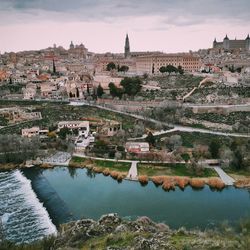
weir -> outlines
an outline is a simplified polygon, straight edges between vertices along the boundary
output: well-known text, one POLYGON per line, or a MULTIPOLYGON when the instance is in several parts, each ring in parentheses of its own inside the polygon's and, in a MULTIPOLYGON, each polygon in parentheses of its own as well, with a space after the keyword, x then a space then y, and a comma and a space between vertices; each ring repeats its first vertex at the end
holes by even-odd
POLYGON ((0 173, 0 220, 1 220, 4 237, 8 240, 13 241, 18 243, 22 243, 29 242, 40 239, 45 236, 52 234, 56 234, 57 230, 55 226, 52 222, 46 209, 37 197, 35 193, 32 189, 30 181, 18 170, 1 172, 0 173))
POLYGON ((73 215, 70 212, 67 206, 63 200, 60 197, 50 183, 43 174, 43 170, 39 168, 33 168, 31 169, 25 169, 23 170, 23 174, 31 181, 31 185, 41 203, 45 206, 48 212, 53 223, 57 226, 59 226, 59 224, 65 223, 71 221, 75 219, 73 215))

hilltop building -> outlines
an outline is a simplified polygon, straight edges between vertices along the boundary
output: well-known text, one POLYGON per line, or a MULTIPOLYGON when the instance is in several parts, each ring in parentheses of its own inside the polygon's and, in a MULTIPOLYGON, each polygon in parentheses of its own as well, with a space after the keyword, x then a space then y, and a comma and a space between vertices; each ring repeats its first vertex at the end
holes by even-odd
POLYGON ((220 48, 226 50, 224 51, 228 51, 238 49, 243 50, 250 51, 250 39, 249 35, 243 40, 239 40, 235 38, 234 40, 230 40, 226 34, 226 36, 222 42, 217 42, 216 37, 215 40, 213 42, 213 48, 220 48))

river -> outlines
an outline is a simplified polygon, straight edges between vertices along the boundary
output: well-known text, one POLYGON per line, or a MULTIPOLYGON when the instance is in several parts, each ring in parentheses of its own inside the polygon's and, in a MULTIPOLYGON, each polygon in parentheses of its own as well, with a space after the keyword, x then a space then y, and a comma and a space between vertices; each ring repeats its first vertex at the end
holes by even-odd
POLYGON ((95 174, 85 169, 72 169, 64 167, 57 167, 53 169, 40 170, 35 168, 31 169, 26 169, 22 172, 18 170, 10 172, 0 172, 0 215, 5 227, 5 233, 8 239, 20 242, 32 240, 56 232, 54 226, 74 219, 87 218, 98 219, 101 215, 114 212, 128 219, 134 219, 140 216, 147 216, 157 222, 164 222, 174 229, 183 226, 190 228, 201 228, 199 229, 211 228, 225 221, 232 223, 238 222, 242 218, 250 217, 250 192, 246 189, 237 189, 233 187, 226 188, 222 191, 215 191, 206 186, 203 190, 194 190, 189 186, 183 191, 177 188, 175 191, 167 192, 163 191, 161 187, 156 187, 152 182, 143 187, 137 182, 125 181, 119 183, 110 177, 105 177, 101 174, 95 174), (31 224, 19 223, 17 220, 26 221, 29 216, 34 220, 33 226, 35 229, 29 237, 24 237, 22 230, 26 231, 26 225, 29 229, 31 224), (20 178, 25 180, 25 188, 19 189, 22 184, 20 178), (9 182, 14 187, 7 186, 9 182), (31 209, 26 211, 29 205, 31 209), (5 175, 10 177, 2 177, 5 175), (20 209, 24 206, 25 209, 20 209))

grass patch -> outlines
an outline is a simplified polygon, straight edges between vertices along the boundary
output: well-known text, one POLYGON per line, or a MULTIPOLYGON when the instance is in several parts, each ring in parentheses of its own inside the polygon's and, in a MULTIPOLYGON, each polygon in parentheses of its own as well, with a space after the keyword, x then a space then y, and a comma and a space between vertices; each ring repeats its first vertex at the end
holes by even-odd
POLYGON ((208 169, 206 168, 202 170, 200 174, 198 174, 190 168, 186 164, 182 163, 175 163, 177 164, 172 163, 166 164, 168 163, 162 164, 140 164, 142 163, 138 164, 138 171, 139 175, 145 175, 150 177, 153 176, 160 176, 165 175, 172 176, 176 176, 203 177, 216 177, 217 173, 212 169, 208 169))
POLYGON ((233 168, 224 168, 223 170, 228 174, 232 174, 245 176, 250 177, 250 170, 248 169, 240 169, 240 170, 233 168))
POLYGON ((80 166, 89 165, 91 164, 96 167, 101 169, 105 169, 111 171, 126 172, 126 174, 129 170, 131 166, 131 164, 130 163, 122 162, 105 161, 99 160, 93 160, 85 158, 78 157, 74 156, 73 158, 72 156, 71 163, 73 163, 76 167, 78 163, 79 165, 80 166))

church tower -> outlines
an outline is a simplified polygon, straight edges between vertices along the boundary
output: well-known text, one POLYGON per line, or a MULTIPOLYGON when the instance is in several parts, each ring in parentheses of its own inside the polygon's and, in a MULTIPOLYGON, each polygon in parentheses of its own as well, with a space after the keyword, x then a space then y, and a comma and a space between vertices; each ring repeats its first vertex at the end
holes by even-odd
POLYGON ((71 50, 74 49, 74 45, 72 41, 71 42, 69 47, 71 50))
POLYGON ((223 47, 225 50, 229 50, 230 46, 229 43, 229 39, 227 35, 226 36, 223 41, 223 47))
POLYGON ((246 50, 249 51, 250 51, 250 40, 249 33, 247 37, 245 40, 246 46, 246 50))
POLYGON ((126 36, 125 42, 125 46, 124 50, 125 58, 128 58, 130 55, 130 47, 128 33, 126 36))
POLYGON ((217 44, 217 42, 216 37, 213 42, 213 48, 216 48, 217 44))

